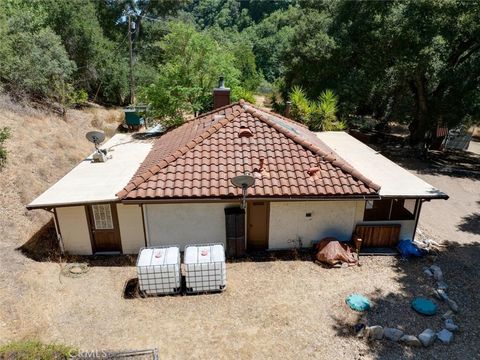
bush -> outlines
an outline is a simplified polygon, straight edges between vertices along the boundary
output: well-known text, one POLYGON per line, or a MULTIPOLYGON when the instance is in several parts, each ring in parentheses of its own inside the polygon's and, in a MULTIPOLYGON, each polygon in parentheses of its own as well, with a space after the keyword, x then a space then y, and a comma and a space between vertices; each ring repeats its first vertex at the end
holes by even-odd
POLYGON ((245 89, 241 87, 236 87, 232 89, 231 96, 231 100, 235 102, 236 101, 240 101, 238 100, 242 99, 252 104, 255 104, 255 98, 252 92, 245 89))
POLYGON ((44 344, 38 341, 25 341, 21 342, 15 342, 0 346, 0 358, 3 359, 28 360, 34 359, 39 360, 64 359, 70 359, 78 353, 77 350, 69 346, 53 344, 44 344))
POLYGON ((50 28, 45 28, 33 33, 27 32, 15 32, 7 34, 1 42, 4 42, 2 50, 2 65, 0 69, 0 77, 6 85, 6 88, 15 96, 29 95, 34 97, 47 98, 56 98, 57 92, 58 84, 69 80, 75 68, 75 64, 69 59, 59 37, 50 28))
POLYGON ((10 129, 7 127, 2 128, 4 129, 0 129, 0 169, 3 167, 6 161, 7 157, 7 151, 4 147, 3 143, 10 137, 10 129))
POLYGON ((291 113, 292 118, 304 124, 308 125, 309 129, 315 131, 333 131, 344 130, 346 127, 346 122, 338 120, 336 114, 338 110, 338 99, 334 92, 328 89, 322 92, 319 97, 317 102, 310 101, 301 87, 294 86, 289 96, 292 104, 291 113))
POLYGON ((311 114, 313 109, 313 105, 307 97, 303 89, 298 86, 294 86, 291 91, 289 95, 291 103, 291 117, 296 120, 304 124, 308 124, 309 120, 311 114))

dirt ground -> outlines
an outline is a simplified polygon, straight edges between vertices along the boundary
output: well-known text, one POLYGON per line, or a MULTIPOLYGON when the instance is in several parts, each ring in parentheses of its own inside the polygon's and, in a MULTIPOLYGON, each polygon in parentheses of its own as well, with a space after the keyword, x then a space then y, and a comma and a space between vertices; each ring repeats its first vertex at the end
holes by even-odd
MULTIPOLYGON (((275 261, 227 263, 228 289, 222 294, 134 299, 123 299, 125 282, 136 276, 133 266, 92 265, 87 273, 77 278, 64 277, 60 274, 63 263, 33 261, 15 249, 23 244, 47 218, 45 214, 38 216, 25 211, 22 206, 28 199, 14 201, 4 196, 0 197, 2 212, 0 247, 0 343, 16 340, 30 339, 74 345, 84 350, 120 350, 158 348, 160 358, 232 358, 393 359, 471 359, 480 357, 480 314, 476 308, 480 302, 480 179, 447 175, 419 164, 406 163, 410 170, 450 195, 449 201, 439 200, 424 204, 420 224, 423 233, 441 242, 452 242, 452 246, 442 252, 435 261, 443 268, 451 297, 459 303, 460 311, 455 318, 461 329, 451 346, 437 344, 429 349, 412 349, 385 341, 368 343, 353 336, 352 326, 361 318, 345 306, 344 299, 349 293, 358 292, 369 296, 375 306, 365 317, 371 325, 395 326, 417 335, 427 327, 438 330, 442 327, 440 316, 425 318, 412 312, 409 303, 413 296, 430 295, 433 283, 422 274, 422 267, 432 263, 432 258, 408 261, 393 257, 363 257, 362 266, 343 269, 325 269, 309 261, 275 261)), ((8 187, 23 183, 21 178, 9 179, 8 187)), ((63 164, 55 173, 68 170, 69 164, 63 164)), ((440 314, 447 310, 444 304, 440 304, 440 314)), ((2 194, 6 186, 2 179, 2 194)), ((33 171, 38 171, 33 162, 33 171)))

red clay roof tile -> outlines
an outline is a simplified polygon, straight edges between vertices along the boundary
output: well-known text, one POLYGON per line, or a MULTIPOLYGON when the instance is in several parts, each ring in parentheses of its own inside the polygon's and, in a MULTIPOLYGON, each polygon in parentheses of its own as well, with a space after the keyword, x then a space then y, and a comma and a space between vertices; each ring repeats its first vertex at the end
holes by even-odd
POLYGON ((300 197, 366 195, 374 195, 378 193, 379 187, 344 161, 304 126, 284 117, 257 108, 247 103, 241 101, 200 116, 165 134, 156 140, 151 151, 127 186, 117 194, 118 198, 129 200, 163 199, 174 198, 228 198, 240 196, 242 191, 230 184, 232 178, 245 172, 254 172, 257 183, 247 191, 250 197, 300 197), (237 137, 241 126, 247 127, 252 133, 253 137, 237 137), (317 169, 313 174, 309 174, 309 169, 317 169))

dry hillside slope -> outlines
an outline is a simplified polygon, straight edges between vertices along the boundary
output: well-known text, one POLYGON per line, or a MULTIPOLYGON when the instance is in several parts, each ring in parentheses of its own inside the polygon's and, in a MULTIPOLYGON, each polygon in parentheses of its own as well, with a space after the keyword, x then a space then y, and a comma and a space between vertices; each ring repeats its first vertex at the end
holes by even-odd
POLYGON ((27 105, 15 103, 3 96, 0 100, 0 127, 8 126, 11 130, 11 138, 6 141, 8 156, 6 166, 0 173, 0 226, 3 235, 0 247, 21 245, 46 222, 50 215, 44 211, 26 211, 25 206, 32 200, 64 175, 92 150, 92 145, 85 138, 85 133, 90 130, 97 129, 104 130, 108 136, 112 135, 122 118, 122 112, 118 110, 109 110, 96 106, 81 110, 69 110, 65 119, 47 111, 35 109, 27 105))

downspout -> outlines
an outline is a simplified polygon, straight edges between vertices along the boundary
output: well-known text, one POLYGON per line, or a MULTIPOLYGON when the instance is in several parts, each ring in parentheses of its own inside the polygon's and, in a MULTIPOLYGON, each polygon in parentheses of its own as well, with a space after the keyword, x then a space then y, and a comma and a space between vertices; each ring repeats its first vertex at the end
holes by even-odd
POLYGON ((430 200, 424 199, 419 199, 416 211, 416 216, 414 230, 412 238, 412 243, 415 239, 417 228, 417 226, 419 221, 420 213, 423 202, 427 201, 431 201, 430 200))
POLYGON ((51 209, 44 209, 47 211, 53 214, 54 224, 56 232, 57 238, 58 243, 61 251, 61 254, 64 255, 64 247, 63 240, 61 235, 60 228, 58 222, 57 216, 55 208, 51 209))
POLYGON ((145 232, 146 245, 149 246, 150 246, 149 228, 148 225, 148 208, 145 207, 144 204, 141 204, 142 209, 144 226, 145 232))

